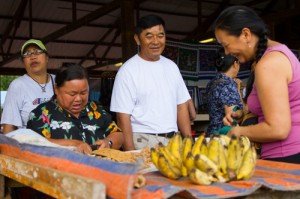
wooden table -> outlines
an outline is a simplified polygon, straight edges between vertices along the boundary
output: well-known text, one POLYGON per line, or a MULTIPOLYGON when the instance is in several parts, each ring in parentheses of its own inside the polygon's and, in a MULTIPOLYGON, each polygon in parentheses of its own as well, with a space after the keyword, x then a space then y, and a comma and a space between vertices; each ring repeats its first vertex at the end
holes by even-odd
POLYGON ((56 198, 78 198, 99 199, 106 198, 105 185, 99 181, 68 173, 45 167, 39 165, 24 161, 1 154, 0 155, 0 198, 5 198, 5 177, 16 181, 22 184, 33 188, 44 193, 56 198))

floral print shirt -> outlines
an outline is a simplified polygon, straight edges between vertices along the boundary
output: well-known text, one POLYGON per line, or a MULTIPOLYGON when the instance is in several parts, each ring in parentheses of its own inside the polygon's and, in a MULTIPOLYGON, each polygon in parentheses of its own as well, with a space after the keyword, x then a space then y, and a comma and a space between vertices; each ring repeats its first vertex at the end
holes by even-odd
POLYGON ((214 133, 224 126, 223 123, 223 118, 225 114, 224 106, 227 105, 229 106, 236 105, 241 109, 243 108, 243 104, 239 94, 237 83, 233 80, 235 79, 229 77, 222 73, 217 73, 216 77, 211 80, 207 85, 206 90, 207 99, 208 103, 208 107, 207 107, 209 115, 210 121, 210 123, 207 130, 207 133, 214 133))
POLYGON ((98 140, 107 137, 110 133, 115 132, 120 130, 113 120, 111 120, 110 114, 105 111, 101 106, 92 101, 88 103, 84 109, 81 112, 78 118, 75 117, 60 107, 55 99, 41 104, 31 112, 29 116, 29 120, 27 124, 27 128, 32 130, 38 133, 47 138, 56 139, 71 139, 80 140, 85 142, 89 144, 94 144, 98 140))

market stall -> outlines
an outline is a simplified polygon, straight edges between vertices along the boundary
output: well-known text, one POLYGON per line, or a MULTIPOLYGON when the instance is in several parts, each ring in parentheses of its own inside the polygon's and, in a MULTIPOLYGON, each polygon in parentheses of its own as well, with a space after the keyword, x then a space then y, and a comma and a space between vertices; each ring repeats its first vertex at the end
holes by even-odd
MULTIPOLYGON (((278 197, 286 197, 295 198, 300 197, 300 165, 258 160, 254 175, 250 180, 244 181, 232 181, 228 183, 214 183, 208 186, 193 185, 188 178, 182 178, 179 180, 173 180, 165 178, 157 171, 153 170, 144 174, 146 181, 146 185, 139 188, 134 188, 134 184, 138 178, 139 172, 139 168, 137 164, 121 163, 114 162, 84 155, 65 149, 50 147, 37 146, 29 144, 22 144, 11 138, 0 134, 1 167, 0 171, 2 175, 6 175, 4 171, 5 167, 2 165, 5 159, 16 159, 19 161, 26 162, 49 171, 50 173, 58 171, 70 174, 75 174, 85 179, 91 183, 97 181, 104 184, 106 195, 111 198, 167 198, 171 197, 182 198, 228 198, 246 196, 253 198, 258 198, 264 195, 269 197, 274 194, 278 197)), ((28 182, 27 185, 32 186, 35 179, 32 177, 32 182, 28 182)), ((17 174, 18 170, 26 167, 14 167, 17 174)), ((29 176, 34 174, 31 172, 27 172, 29 176)), ((62 193, 65 188, 60 186, 62 193)), ((86 198, 87 194, 80 197, 86 198)), ((54 182, 52 186, 58 186, 54 182)), ((58 181, 61 178, 57 177, 58 181)), ((39 190, 48 193, 40 189, 39 190)))

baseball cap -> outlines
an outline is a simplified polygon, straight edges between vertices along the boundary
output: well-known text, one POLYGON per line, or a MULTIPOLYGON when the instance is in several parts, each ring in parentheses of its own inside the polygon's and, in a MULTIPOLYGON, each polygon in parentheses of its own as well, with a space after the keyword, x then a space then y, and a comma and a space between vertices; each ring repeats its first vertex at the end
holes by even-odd
POLYGON ((42 42, 42 41, 34 39, 29 39, 31 40, 27 40, 23 45, 21 49, 21 54, 22 56, 24 52, 23 52, 25 48, 29 45, 35 45, 37 46, 42 50, 46 52, 47 52, 47 50, 45 46, 42 42))

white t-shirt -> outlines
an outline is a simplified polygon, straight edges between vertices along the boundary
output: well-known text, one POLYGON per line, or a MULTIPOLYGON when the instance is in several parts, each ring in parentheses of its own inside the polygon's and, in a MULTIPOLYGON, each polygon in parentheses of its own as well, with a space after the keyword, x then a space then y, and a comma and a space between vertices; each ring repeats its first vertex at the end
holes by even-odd
POLYGON ((115 80, 112 94, 110 110, 114 112, 119 112, 129 114, 131 115, 132 128, 133 132, 153 133, 164 133, 174 131, 178 131, 177 122, 177 105, 184 103, 191 98, 179 70, 176 64, 162 55, 158 61, 147 61, 143 59, 138 55, 135 55, 124 64, 119 70, 115 80))
MULTIPOLYGON (((53 87, 51 79, 48 82, 45 89, 47 91, 43 93, 41 87, 32 79, 26 74, 11 82, 8 89, 5 100, 1 120, 1 124, 10 124, 15 126, 19 128, 25 128, 27 124, 29 113, 40 104, 51 99, 54 93, 53 91, 53 87)), ((54 77, 55 76, 51 75, 53 80, 54 85, 54 77)), ((43 86, 45 84, 40 84, 43 86)))

